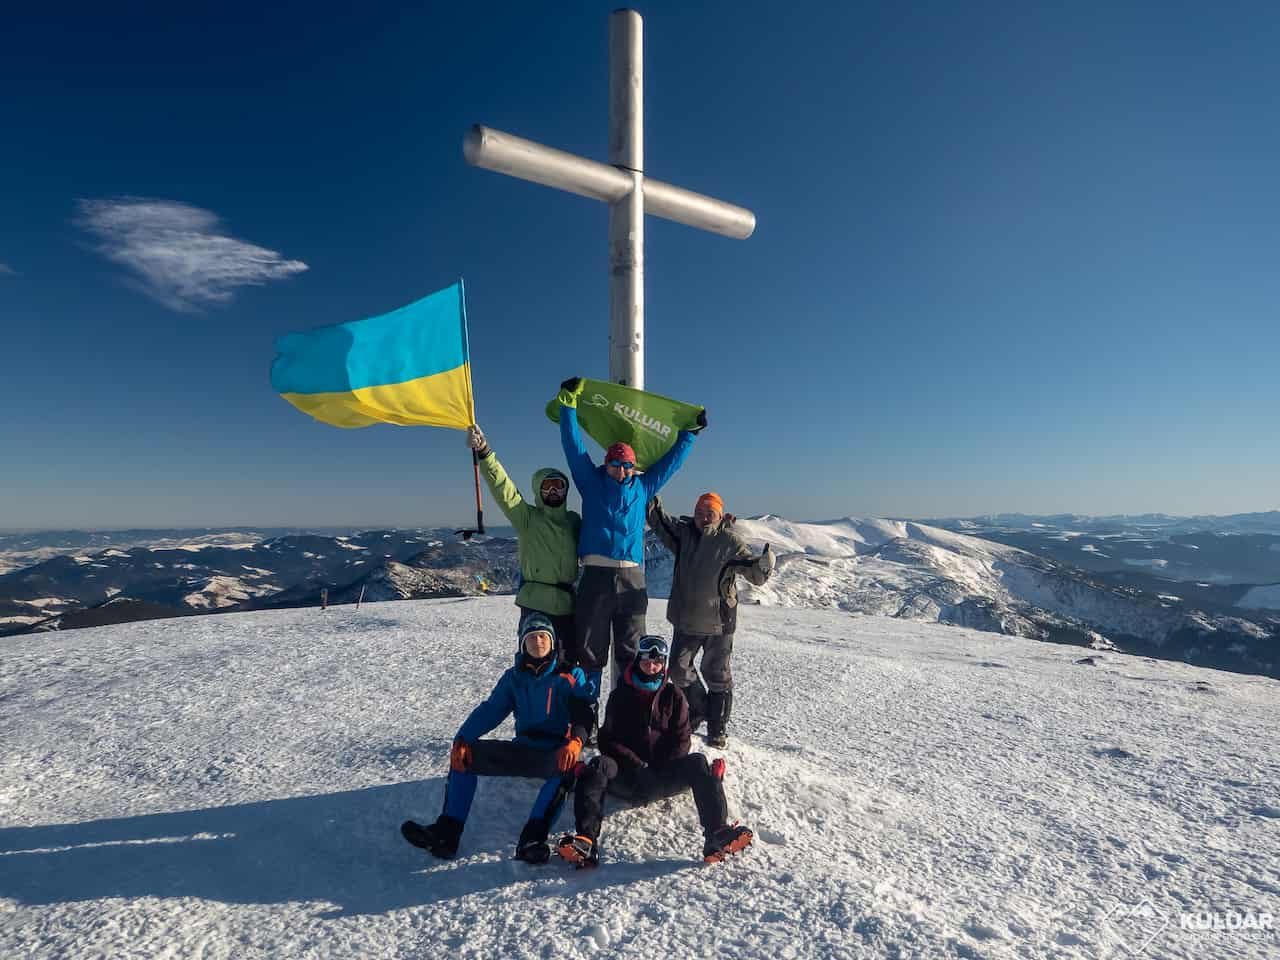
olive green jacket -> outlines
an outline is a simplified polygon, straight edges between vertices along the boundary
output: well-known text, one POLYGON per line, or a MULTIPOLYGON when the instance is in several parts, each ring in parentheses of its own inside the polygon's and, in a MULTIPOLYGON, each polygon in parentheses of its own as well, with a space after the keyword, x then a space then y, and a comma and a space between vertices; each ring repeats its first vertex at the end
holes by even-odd
POLYGON ((533 475, 534 503, 526 501, 497 458, 491 451, 479 462, 481 472, 499 507, 517 532, 519 561, 522 583, 515 600, 518 606, 556 616, 572 614, 574 607, 573 587, 578 575, 577 545, 581 519, 578 513, 568 510, 566 505, 551 508, 541 500, 540 485, 547 476, 555 475, 564 479, 568 488, 569 479, 562 471, 552 468, 542 468, 533 475))
POLYGON ((772 571, 761 557, 755 556, 741 538, 731 530, 732 520, 727 517, 713 527, 701 531, 691 517, 673 518, 663 510, 660 498, 655 497, 648 503, 648 521, 651 528, 675 556, 675 565, 666 618, 681 632, 702 635, 718 635, 734 632, 738 599, 736 579, 740 574, 756 585, 765 584, 772 571))

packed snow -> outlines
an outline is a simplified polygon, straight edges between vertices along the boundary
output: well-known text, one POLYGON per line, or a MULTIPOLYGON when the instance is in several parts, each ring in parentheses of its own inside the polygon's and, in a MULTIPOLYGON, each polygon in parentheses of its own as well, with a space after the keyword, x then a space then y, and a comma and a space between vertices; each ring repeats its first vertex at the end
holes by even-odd
MULTIPOLYGON (((463 718, 512 660, 515 617, 509 598, 382 603, 157 621, 5 640, 0 666, 0 957, 393 957, 1064 958, 1117 956, 1151 936, 1150 957, 1274 958, 1280 949, 1273 930, 1184 930, 1181 917, 1280 915, 1277 681, 930 624, 829 611, 743 608, 734 659, 736 693, 726 783, 732 813, 756 830, 756 845, 724 864, 704 866, 692 803, 686 796, 641 809, 616 809, 606 821, 600 869, 577 872, 556 861, 536 868, 510 858, 537 785, 523 780, 483 780, 457 861, 437 861, 399 838, 401 819, 431 820, 440 809, 450 741, 463 718)), ((650 625, 663 623, 663 603, 653 601, 650 625)))

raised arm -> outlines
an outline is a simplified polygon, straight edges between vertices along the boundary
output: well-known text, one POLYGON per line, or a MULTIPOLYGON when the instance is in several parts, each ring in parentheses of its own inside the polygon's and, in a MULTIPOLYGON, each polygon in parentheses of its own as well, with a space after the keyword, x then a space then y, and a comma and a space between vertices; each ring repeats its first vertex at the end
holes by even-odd
POLYGON ((577 418, 576 403, 582 391, 582 383, 580 378, 572 378, 563 383, 557 398, 560 404, 560 433, 565 457, 580 494, 594 485, 595 478, 595 466, 592 462, 583 443, 577 418))
POLYGON ((639 478, 649 498, 653 498, 676 472, 687 458, 696 437, 694 432, 683 430, 678 435, 676 443, 656 462, 647 469, 639 478))
POLYGON ((678 554, 679 550, 678 530, 677 526, 679 522, 667 514, 661 503, 660 497, 654 496, 647 505, 647 519, 650 527, 669 550, 674 554, 678 554))
POLYGON ((528 522, 529 511, 533 508, 528 505, 496 456, 487 443, 483 434, 477 426, 472 426, 480 445, 476 446, 470 437, 468 442, 476 451, 481 472, 496 502, 504 514, 518 532, 523 532, 528 522))

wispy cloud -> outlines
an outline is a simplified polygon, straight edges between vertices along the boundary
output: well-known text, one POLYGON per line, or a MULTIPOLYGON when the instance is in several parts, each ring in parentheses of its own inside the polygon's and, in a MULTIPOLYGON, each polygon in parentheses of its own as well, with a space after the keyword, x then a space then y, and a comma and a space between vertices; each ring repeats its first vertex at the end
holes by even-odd
POLYGON ((4 262, 0 262, 0 276, 17 276, 17 271, 4 262))
POLYGON ((230 301, 239 286, 263 284, 307 270, 307 264, 222 233, 219 217, 212 212, 178 201, 128 197, 113 200, 80 200, 77 223, 100 241, 95 249, 109 259, 130 269, 140 278, 143 292, 165 305, 179 311, 191 311, 205 305, 230 301))

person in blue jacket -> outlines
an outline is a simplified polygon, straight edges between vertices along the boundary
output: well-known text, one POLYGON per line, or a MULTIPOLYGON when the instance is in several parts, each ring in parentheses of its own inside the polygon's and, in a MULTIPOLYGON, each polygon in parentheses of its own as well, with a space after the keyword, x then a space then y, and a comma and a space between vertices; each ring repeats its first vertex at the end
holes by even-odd
POLYGON ((637 473, 634 450, 624 442, 613 443, 607 450, 604 463, 597 467, 586 452, 577 418, 577 401, 583 389, 583 381, 576 377, 563 382, 559 394, 561 439, 569 468, 582 499, 582 520, 577 549, 583 568, 575 605, 578 659, 586 673, 594 704, 598 704, 601 675, 608 658, 611 633, 617 674, 633 662, 640 637, 645 634, 647 602, 644 555, 647 504, 680 468, 691 450, 697 433, 707 426, 705 409, 699 412, 695 429, 679 431, 675 444, 643 473, 637 473))
POLYGON ((455 857, 480 776, 513 776, 545 780, 516 846, 515 858, 532 863, 546 863, 551 853, 546 839, 572 781, 564 778, 576 765, 590 720, 590 697, 581 668, 563 673, 555 630, 548 616, 535 612, 523 619, 514 665, 503 673, 487 699, 471 712, 454 739, 442 813, 434 823, 425 826, 408 819, 400 829, 406 841, 444 859, 455 857), (481 739, 514 713, 516 737, 510 741, 481 739))

